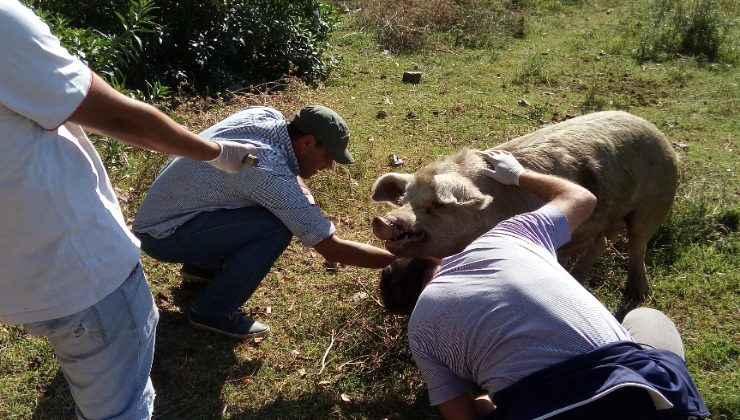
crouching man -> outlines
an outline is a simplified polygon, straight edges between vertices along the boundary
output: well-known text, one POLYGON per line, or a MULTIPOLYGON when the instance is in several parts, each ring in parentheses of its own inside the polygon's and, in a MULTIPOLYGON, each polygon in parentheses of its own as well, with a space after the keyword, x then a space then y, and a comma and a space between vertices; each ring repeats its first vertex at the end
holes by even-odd
POLYGON ((505 220, 476 240, 460 253, 441 260, 429 259, 397 260, 383 270, 381 277, 381 292, 387 311, 410 315, 408 334, 413 357, 426 382, 430 399, 445 419, 521 419, 544 418, 583 419, 680 419, 704 417, 709 413, 688 372, 683 359, 683 345, 674 324, 659 311, 642 307, 628 313, 622 326, 609 311, 558 264, 555 250, 569 240, 571 232, 590 216, 596 205, 596 199, 588 190, 566 180, 525 170, 513 156, 505 152, 496 151, 483 154, 493 169, 485 169, 487 175, 504 184, 518 185, 543 199, 547 204, 538 210, 505 220), (475 399, 468 391, 471 382, 483 388, 488 395, 475 399))
POLYGON ((355 161, 348 149, 349 130, 343 119, 331 109, 316 104, 301 108, 289 123, 276 108, 250 107, 234 114, 201 133, 202 138, 225 139, 253 147, 258 162, 237 174, 226 174, 196 160, 181 158, 174 159, 157 177, 137 213, 133 227, 135 233, 141 240, 143 250, 156 259, 168 262, 183 263, 182 276, 209 280, 208 288, 192 305, 190 323, 196 327, 238 338, 255 338, 268 334, 269 327, 250 318, 241 309, 295 235, 305 246, 313 248, 329 261, 370 268, 382 268, 395 258, 390 252, 370 245, 343 239, 336 234, 334 225, 323 214, 301 181, 333 166, 335 161, 345 165, 355 161))

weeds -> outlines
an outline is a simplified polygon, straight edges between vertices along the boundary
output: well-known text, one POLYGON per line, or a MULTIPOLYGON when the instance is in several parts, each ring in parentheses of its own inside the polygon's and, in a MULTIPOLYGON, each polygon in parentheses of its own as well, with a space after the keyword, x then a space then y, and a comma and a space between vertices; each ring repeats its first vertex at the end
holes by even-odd
POLYGON ((516 84, 522 85, 527 84, 551 86, 556 82, 555 78, 551 75, 551 71, 548 65, 548 56, 541 54, 536 54, 524 67, 521 73, 512 81, 516 84))
POLYGON ((738 8, 737 3, 726 0, 651 0, 633 11, 633 21, 631 35, 637 39, 638 46, 635 56, 641 61, 660 61, 680 55, 686 55, 705 58, 711 61, 724 60, 735 61, 737 53, 731 51, 728 38, 732 26, 737 18, 738 8))
POLYGON ((478 0, 462 0, 453 2, 441 0, 424 1, 420 0, 413 0, 402 2, 389 2, 378 0, 362 1, 356 18, 358 24, 370 28, 375 33, 379 46, 394 52, 406 53, 424 51, 430 51, 448 46, 471 48, 484 48, 497 44, 501 38, 511 37, 524 38, 526 27, 526 18, 520 9, 524 9, 526 1, 516 5, 500 1, 478 0))
POLYGON ((690 197, 676 203, 669 217, 663 224, 651 241, 650 246, 651 251, 648 256, 648 264, 655 266, 671 266, 692 245, 705 245, 717 247, 726 252, 730 251, 738 245, 737 241, 733 241, 731 237, 738 234, 738 221, 740 217, 740 209, 732 207, 721 206, 703 197, 690 197))
MULTIPOLYGON (((738 274, 740 247, 738 192, 738 128, 736 115, 736 70, 729 65, 701 66, 689 57, 654 65, 642 65, 610 48, 624 27, 619 20, 631 12, 625 2, 592 0, 588 2, 544 0, 509 1, 505 8, 531 25, 525 38, 509 44, 506 50, 494 47, 481 50, 449 49, 450 39, 435 35, 430 40, 449 46, 428 55, 400 55, 377 52, 366 27, 350 26, 331 41, 347 59, 320 90, 293 82, 268 94, 251 91, 213 98, 189 98, 175 93, 173 118, 193 130, 201 130, 244 106, 260 104, 277 107, 287 116, 306 103, 323 103, 341 112, 352 128, 351 150, 359 162, 310 178, 309 185, 341 237, 381 245, 370 234, 372 217, 386 210, 370 202, 369 194, 374 177, 387 171, 412 171, 439 155, 464 147, 485 148, 533 130, 551 113, 560 119, 593 109, 621 107, 654 123, 671 139, 688 145, 682 155, 682 176, 672 214, 650 244, 646 261, 650 275, 651 294, 645 304, 665 311, 678 326, 687 349, 687 364, 715 419, 736 420, 740 411, 740 384, 738 380, 740 281, 738 274), (534 62, 532 51, 550 50, 549 61, 533 64, 532 82, 510 83, 534 62), (400 83, 400 69, 425 69, 425 79, 418 87, 400 83), (388 153, 398 154, 406 162, 400 169, 388 166, 388 153), (551 85, 534 83, 538 65, 540 73, 552 79, 551 85), (590 59, 602 49, 610 52, 596 65, 590 59), (388 112, 387 119, 376 118, 379 107, 388 112), (412 121, 404 118, 410 110, 420 117, 412 121), (525 96, 530 107, 515 105, 525 96)), ((161 314, 152 379, 157 393, 155 416, 160 419, 228 418, 233 419, 437 419, 436 409, 429 406, 424 385, 408 351, 404 319, 385 316, 377 303, 377 272, 349 267, 327 274, 318 254, 293 242, 244 309, 271 307, 256 316, 273 328, 273 335, 258 343, 238 342, 190 329, 186 314, 197 291, 179 281, 178 266, 143 257, 147 276, 161 314)), ((22 327, 0 326, 0 418, 73 418, 73 402, 47 342, 24 334, 22 327)), ((126 165, 115 147, 96 142, 106 160, 113 159, 116 166, 109 171, 126 216, 131 215, 168 156, 124 149, 126 165)), ((589 290, 611 309, 620 307, 626 275, 626 242, 622 238, 611 244, 615 252, 605 252, 591 272, 589 290)), ((104 0, 88 0, 90 14, 104 0)))

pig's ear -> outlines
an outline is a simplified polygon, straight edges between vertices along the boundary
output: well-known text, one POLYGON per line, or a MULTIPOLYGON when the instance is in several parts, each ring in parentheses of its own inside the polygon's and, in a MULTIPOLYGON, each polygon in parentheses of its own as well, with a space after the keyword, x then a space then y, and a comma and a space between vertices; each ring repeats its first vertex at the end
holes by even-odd
POLYGON ((394 173, 389 173, 381 176, 376 180, 372 188, 372 199, 377 202, 387 202, 391 204, 398 205, 400 204, 400 198, 405 194, 408 184, 413 180, 414 175, 410 174, 394 173))
POLYGON ((448 173, 435 175, 434 178, 437 198, 441 204, 449 204, 467 206, 472 206, 481 209, 489 205, 493 199, 489 196, 482 193, 476 185, 468 178, 462 177, 458 175, 448 173))

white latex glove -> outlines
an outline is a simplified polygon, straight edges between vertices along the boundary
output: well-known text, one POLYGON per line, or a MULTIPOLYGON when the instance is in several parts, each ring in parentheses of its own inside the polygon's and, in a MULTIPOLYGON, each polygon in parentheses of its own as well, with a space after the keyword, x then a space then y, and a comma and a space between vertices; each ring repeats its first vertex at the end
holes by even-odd
POLYGON ((519 178, 526 170, 511 153, 501 150, 490 150, 492 151, 480 152, 480 154, 494 169, 485 168, 481 170, 485 175, 505 185, 519 185, 519 178))
POLYGON ((223 171, 234 174, 240 173, 246 165, 256 165, 260 162, 254 154, 256 149, 253 145, 231 141, 223 140, 216 142, 219 146, 221 150, 219 156, 212 160, 206 162, 223 171))

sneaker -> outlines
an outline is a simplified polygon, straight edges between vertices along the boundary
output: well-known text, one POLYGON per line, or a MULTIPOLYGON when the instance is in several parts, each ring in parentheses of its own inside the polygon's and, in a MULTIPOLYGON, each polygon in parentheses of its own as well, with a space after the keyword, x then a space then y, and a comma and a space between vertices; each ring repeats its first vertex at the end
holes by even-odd
POLYGON ((241 310, 237 310, 227 315, 215 317, 205 316, 192 312, 190 316, 189 321, 194 327, 222 334, 235 338, 256 338, 266 336, 270 330, 268 326, 254 320, 245 314, 241 310))
POLYGON ((220 266, 209 267, 192 264, 184 264, 180 270, 180 276, 184 282, 193 283, 208 283, 214 276, 220 272, 221 268, 220 266))

